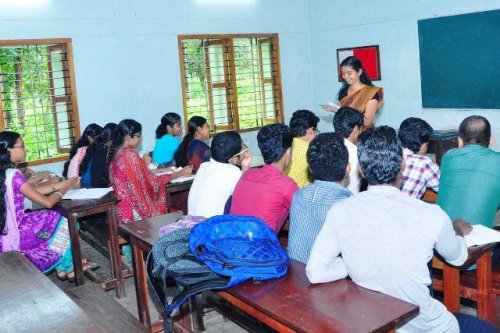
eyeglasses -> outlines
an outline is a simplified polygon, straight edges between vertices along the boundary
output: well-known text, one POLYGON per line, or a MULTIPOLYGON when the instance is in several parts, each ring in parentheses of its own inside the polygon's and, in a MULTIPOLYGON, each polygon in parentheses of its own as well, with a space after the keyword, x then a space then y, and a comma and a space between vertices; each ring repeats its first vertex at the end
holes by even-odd
POLYGON ((247 152, 248 151, 248 147, 244 144, 243 145, 243 149, 238 153, 232 156, 232 158, 235 157, 237 157, 247 152))

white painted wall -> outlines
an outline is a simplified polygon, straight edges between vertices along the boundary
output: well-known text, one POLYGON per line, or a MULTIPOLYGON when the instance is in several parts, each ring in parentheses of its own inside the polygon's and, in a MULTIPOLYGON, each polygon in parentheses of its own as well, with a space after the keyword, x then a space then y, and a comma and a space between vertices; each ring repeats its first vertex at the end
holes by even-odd
MULTIPOLYGON (((382 79, 374 84, 384 86, 386 101, 375 123, 397 127, 404 118, 414 116, 426 119, 436 129, 458 125, 462 119, 471 114, 482 114, 490 120, 497 138, 494 148, 500 151, 500 110, 423 110, 421 104, 417 23, 418 19, 496 9, 500 8, 499 0, 470 1, 466 0, 354 0, 348 1, 312 0, 87 0, 1 0, 0 5, 0 39, 20 39, 68 37, 73 39, 76 82, 82 129, 91 122, 104 123, 129 117, 140 121, 144 128, 144 147, 154 144, 154 130, 163 114, 172 111, 182 114, 182 100, 177 43, 177 35, 205 33, 278 33, 280 40, 281 65, 285 119, 287 123, 294 110, 301 108, 313 109, 322 119, 319 129, 330 132, 332 116, 322 112, 317 104, 335 99, 340 85, 336 78, 336 48, 375 44, 380 44, 382 79)), ((253 151, 258 153, 254 132, 242 135, 253 151)), ((61 162, 36 168, 62 172, 61 162)))
MULTIPOLYGON (((500 110, 478 110, 422 109, 420 82, 419 51, 417 21, 420 19, 491 10, 500 8, 500 0, 469 1, 465 0, 361 0, 341 1, 321 0, 308 0, 308 7, 311 56, 311 68, 314 97, 314 111, 323 115, 320 129, 331 130, 331 121, 333 117, 320 110, 318 103, 335 100, 341 83, 337 82, 336 49, 341 48, 376 44, 380 46, 382 81, 375 81, 375 85, 384 86, 385 102, 376 120, 377 125, 386 124, 397 128, 403 119, 412 116, 425 119, 436 129, 451 127, 457 127, 464 118, 473 114, 484 115, 491 123, 496 141, 493 148, 500 151, 500 110)), ((477 84, 488 84, 483 82, 477 84)))
MULTIPOLYGON (((286 114, 286 121, 293 110, 312 107, 312 91, 310 77, 308 26, 305 0, 146 0, 142 1, 130 0, 1 0, 0 5, 0 39, 19 39, 72 37, 81 128, 92 122, 102 124, 111 121, 117 122, 125 118, 134 118, 143 124, 143 147, 154 145, 154 131, 164 113, 172 111, 183 115, 182 96, 179 67, 177 35, 182 34, 237 33, 279 33, 284 107, 286 114)), ((256 132, 242 135, 254 152, 259 153, 256 143, 256 132)), ((63 171, 61 162, 35 168, 59 172, 63 171)))

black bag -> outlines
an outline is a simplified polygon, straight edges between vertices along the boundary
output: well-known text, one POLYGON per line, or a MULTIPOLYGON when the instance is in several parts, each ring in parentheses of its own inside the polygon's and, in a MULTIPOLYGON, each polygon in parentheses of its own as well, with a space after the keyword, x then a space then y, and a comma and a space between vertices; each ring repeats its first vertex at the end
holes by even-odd
POLYGON ((189 246, 189 242, 190 228, 183 228, 174 231, 164 236, 154 243, 150 254, 148 255, 146 263, 147 267, 148 279, 154 290, 164 309, 164 326, 165 332, 172 332, 172 326, 171 313, 180 306, 190 297, 195 295, 205 290, 218 289, 223 289, 227 287, 230 279, 219 275, 211 270, 207 265, 197 259, 192 253, 189 246), (179 289, 170 304, 167 302, 166 295, 167 283, 171 278, 175 281, 179 289))

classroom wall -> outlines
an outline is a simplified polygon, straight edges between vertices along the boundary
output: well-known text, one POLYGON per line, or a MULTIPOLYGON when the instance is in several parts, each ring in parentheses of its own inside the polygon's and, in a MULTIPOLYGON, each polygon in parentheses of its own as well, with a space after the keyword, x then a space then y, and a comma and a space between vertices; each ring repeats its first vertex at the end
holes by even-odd
MULTIPOLYGON (((227 33, 278 33, 280 41, 281 66, 285 122, 289 120, 290 110, 312 107, 312 91, 310 77, 308 25, 305 0, 275 0, 271 1, 255 0, 113 0, 1 0, 0 5, 0 39, 72 38, 81 129, 91 122, 103 124, 110 121, 116 122, 128 117, 136 119, 143 124, 143 149, 154 145, 154 131, 164 113, 171 111, 183 114, 177 38, 178 34, 227 33)), ((254 152, 259 153, 256 143, 256 133, 252 132, 242 135, 254 152)), ((62 162, 35 167, 39 170, 62 171, 62 162)))
MULTIPOLYGON (((436 129, 457 127, 465 117, 474 114, 485 116, 490 121, 496 139, 493 148, 500 151, 500 110, 422 109, 420 82, 419 51, 417 20, 421 19, 499 9, 500 2, 496 0, 469 1, 465 0, 370 0, 333 1, 327 0, 308 0, 308 10, 311 56, 311 68, 314 99, 314 110, 322 117, 321 130, 330 130, 332 117, 321 110, 317 104, 335 100, 341 84, 337 81, 336 48, 342 48, 378 44, 380 49, 382 81, 374 81, 375 85, 384 87, 385 95, 385 103, 376 120, 377 125, 386 124, 397 128, 403 119, 412 116, 425 119, 436 129)), ((485 64, 484 70, 488 70, 491 64, 485 64)), ((477 83, 488 85, 487 81, 477 83)))

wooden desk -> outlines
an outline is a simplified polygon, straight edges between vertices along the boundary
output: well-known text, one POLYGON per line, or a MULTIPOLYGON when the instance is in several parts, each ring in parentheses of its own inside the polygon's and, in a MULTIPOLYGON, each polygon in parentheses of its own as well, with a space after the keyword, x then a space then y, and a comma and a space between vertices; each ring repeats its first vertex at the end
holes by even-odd
POLYGON ((443 283, 444 303, 449 312, 460 312, 460 268, 470 266, 471 263, 476 262, 477 267, 476 271, 477 287, 477 316, 490 322, 495 324, 497 319, 497 310, 496 297, 492 290, 491 253, 497 244, 495 243, 472 247, 468 248, 469 255, 467 260, 462 266, 458 267, 452 266, 443 261, 443 283))
MULTIPOLYGON (((396 325, 418 314, 419 307, 389 296, 362 288, 347 280, 313 286, 307 281, 304 265, 294 261, 286 278, 276 280, 266 281, 258 285, 248 282, 223 292, 218 292, 220 296, 239 308, 275 329, 282 331, 317 331, 321 329, 336 330, 344 332, 375 331, 382 331, 393 330, 396 325), (289 316, 292 309, 298 316, 289 316), (283 303, 283 298, 287 299, 287 307, 283 303)), ((140 320, 153 330, 162 328, 157 324, 151 325, 149 310, 147 303, 147 290, 144 254, 150 251, 153 243, 159 238, 159 229, 163 226, 174 222, 183 215, 177 214, 169 214, 119 226, 121 231, 130 237, 134 255, 134 269, 136 273, 136 288, 140 320)))
POLYGON ((166 196, 167 212, 170 213, 172 212, 172 207, 173 205, 182 210, 187 215, 187 202, 188 194, 194 180, 189 180, 181 183, 168 183, 166 187, 166 196), (178 200, 175 200, 177 196, 178 200))
POLYGON ((396 326, 416 316, 419 312, 419 307, 387 295, 360 287, 350 280, 345 279, 329 283, 313 285, 309 283, 305 273, 305 265, 292 259, 287 275, 283 278, 265 281, 259 284, 248 281, 229 289, 218 292, 218 295, 251 316, 280 332, 376 332, 395 331, 396 326))
POLYGON ((142 323, 151 330, 156 331, 164 330, 162 322, 151 323, 150 314, 148 304, 148 290, 144 255, 150 252, 154 242, 159 239, 159 231, 161 227, 175 222, 184 215, 178 213, 171 213, 154 217, 126 224, 121 224, 119 227, 120 231, 129 238, 132 247, 134 262, 136 296, 139 318, 142 323))
POLYGON ((12 251, 0 255, 0 313, 2 332, 70 332, 74 333, 81 332, 106 332, 60 289, 45 276, 27 259, 20 252, 12 251))
MULTIPOLYGON (((120 198, 111 192, 99 199, 77 200, 62 200, 55 208, 68 219, 69 231, 72 244, 72 252, 76 281, 76 285, 80 285, 84 284, 80 242, 78 231, 78 219, 84 217, 101 213, 106 213, 106 220, 109 232, 109 246, 112 280, 106 282, 106 288, 116 288, 116 293, 117 297, 121 298, 125 296, 125 291, 123 285, 123 280, 119 248, 118 223, 116 217, 116 212, 115 207, 120 198)), ((99 277, 93 272, 88 271, 94 278, 99 280, 99 277)))
POLYGON ((431 136, 429 141, 427 153, 435 154, 436 158, 436 162, 439 166, 441 164, 441 160, 444 154, 450 149, 458 147, 458 131, 445 131, 435 130, 431 136))
POLYGON ((129 312, 104 291, 94 283, 90 283, 72 289, 66 292, 69 297, 82 308, 85 313, 108 332, 124 332, 129 333, 138 332, 147 332, 147 329, 129 312))

